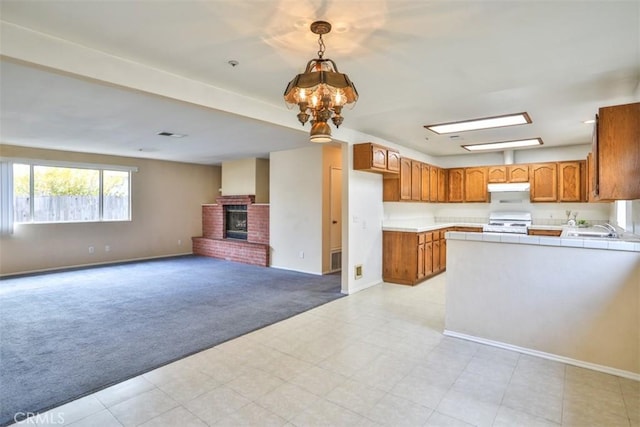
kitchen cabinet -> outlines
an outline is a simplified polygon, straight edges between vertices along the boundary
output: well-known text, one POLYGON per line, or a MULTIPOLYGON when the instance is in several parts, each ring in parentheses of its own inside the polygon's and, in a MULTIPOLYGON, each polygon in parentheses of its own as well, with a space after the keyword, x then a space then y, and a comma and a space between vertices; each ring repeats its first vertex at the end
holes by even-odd
POLYGON ((521 183, 529 181, 529 170, 528 165, 519 165, 506 165, 492 166, 488 167, 487 178, 487 183, 521 183))
POLYGON ((464 194, 465 172, 464 168, 453 168, 448 170, 448 202, 464 202, 464 194))
POLYGON ((592 170, 592 183, 593 199, 598 200, 631 200, 640 199, 640 103, 629 104, 600 108, 595 122, 592 151, 593 155, 592 170))
POLYGON ((428 232, 414 233, 416 232, 383 231, 383 278, 384 282, 410 285, 414 285, 427 278, 444 270, 446 266, 446 242, 444 235, 445 229, 428 232))
POLYGON ((454 227, 452 231, 451 229, 450 231, 469 232, 483 232, 483 228, 481 227, 472 227, 460 226, 456 226, 458 227, 454 227))
POLYGON ((411 200, 416 201, 421 201, 421 191, 422 169, 422 163, 418 161, 411 160, 411 200))
POLYGON ((354 170, 359 170, 372 172, 398 174, 400 165, 400 159, 399 152, 377 144, 371 143, 362 143, 360 144, 354 144, 353 149, 354 156, 353 161, 353 166, 354 170))
POLYGON ((512 183, 524 183, 529 182, 529 169, 528 165, 519 165, 516 164, 512 165, 507 165, 507 182, 512 183))
POLYGON ((464 169, 464 183, 463 187, 464 199, 465 202, 488 202, 487 181, 487 168, 483 167, 470 167, 464 169))
POLYGON ((423 163, 421 166, 421 193, 420 200, 424 202, 430 202, 430 165, 423 163))
POLYGON ((557 195, 558 184, 557 175, 557 163, 542 163, 540 164, 533 164, 529 165, 530 191, 530 198, 531 202, 556 202, 558 198, 557 195))
POLYGON ((507 173, 507 166, 489 166, 488 169, 488 183, 504 183, 508 182, 507 173))
POLYGON ((412 186, 411 182, 412 176, 412 159, 400 157, 400 162, 399 175, 397 176, 385 175, 383 182, 383 201, 410 201, 412 198, 412 186))
POLYGON ((430 166, 430 187, 429 202, 438 202, 439 178, 439 168, 434 166, 430 166))
POLYGON ((438 168, 438 191, 437 202, 443 203, 448 201, 447 188, 447 171, 444 169, 438 168))
POLYGON ((580 161, 575 161, 571 162, 560 162, 557 164, 558 180, 558 202, 578 202, 585 201, 585 194, 583 180, 584 163, 580 161))

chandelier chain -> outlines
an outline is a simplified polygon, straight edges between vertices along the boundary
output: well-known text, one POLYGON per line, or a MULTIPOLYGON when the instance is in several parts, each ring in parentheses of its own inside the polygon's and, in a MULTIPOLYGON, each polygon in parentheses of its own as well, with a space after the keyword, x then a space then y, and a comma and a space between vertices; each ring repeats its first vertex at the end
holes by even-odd
POLYGON ((322 34, 319 34, 318 45, 319 43, 319 50, 317 53, 319 58, 322 59, 324 54, 325 49, 325 45, 322 36, 322 34))

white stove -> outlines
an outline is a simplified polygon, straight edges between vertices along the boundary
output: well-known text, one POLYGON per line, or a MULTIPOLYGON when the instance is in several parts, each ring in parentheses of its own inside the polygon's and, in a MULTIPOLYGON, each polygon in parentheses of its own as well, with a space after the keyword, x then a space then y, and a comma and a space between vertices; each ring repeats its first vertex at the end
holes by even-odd
POLYGON ((509 233, 526 234, 528 227, 532 224, 531 213, 527 212, 513 212, 491 212, 489 218, 489 223, 483 226, 483 232, 509 233))

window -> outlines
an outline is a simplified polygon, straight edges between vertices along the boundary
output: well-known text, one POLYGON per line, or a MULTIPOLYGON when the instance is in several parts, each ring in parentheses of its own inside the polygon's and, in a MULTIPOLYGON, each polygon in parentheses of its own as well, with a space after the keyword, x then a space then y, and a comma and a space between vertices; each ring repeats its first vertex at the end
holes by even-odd
POLYGON ((126 221, 131 219, 130 174, 133 169, 122 170, 91 167, 87 165, 70 166, 59 164, 40 164, 35 162, 30 164, 24 163, 13 163, 13 219, 15 223, 44 222, 126 221))

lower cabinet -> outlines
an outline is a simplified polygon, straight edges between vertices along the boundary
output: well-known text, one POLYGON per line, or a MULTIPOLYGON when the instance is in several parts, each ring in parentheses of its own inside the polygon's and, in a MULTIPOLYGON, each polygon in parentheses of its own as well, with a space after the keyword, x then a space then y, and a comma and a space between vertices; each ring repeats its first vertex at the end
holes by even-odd
POLYGON ((413 232, 383 231, 383 278, 385 282, 410 285, 414 285, 428 278, 445 270, 446 264, 446 241, 443 234, 449 229, 442 229, 433 231, 418 233, 413 232))

